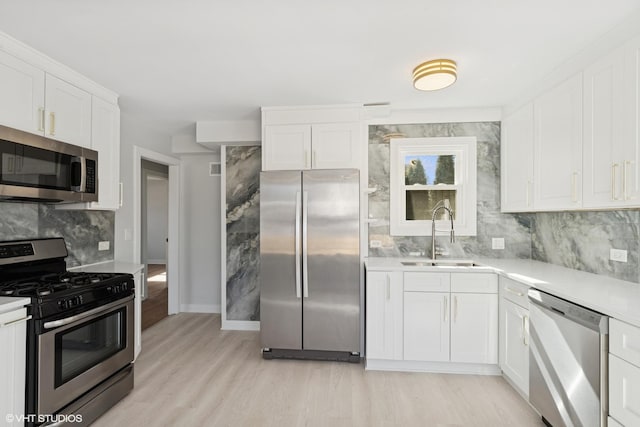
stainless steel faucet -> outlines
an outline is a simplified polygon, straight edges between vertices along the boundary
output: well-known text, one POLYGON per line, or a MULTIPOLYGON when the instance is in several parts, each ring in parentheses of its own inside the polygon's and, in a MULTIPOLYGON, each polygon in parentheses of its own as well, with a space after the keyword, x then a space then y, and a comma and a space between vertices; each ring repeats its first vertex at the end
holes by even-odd
POLYGON ((454 224, 453 211, 448 207, 444 205, 442 201, 437 203, 435 208, 433 209, 432 220, 432 242, 431 249, 432 259, 435 260, 436 258, 436 243, 435 245, 436 237, 436 229, 435 222, 437 213, 440 209, 444 209, 448 212, 450 221, 451 222, 450 235, 451 243, 455 243, 454 230, 454 224))

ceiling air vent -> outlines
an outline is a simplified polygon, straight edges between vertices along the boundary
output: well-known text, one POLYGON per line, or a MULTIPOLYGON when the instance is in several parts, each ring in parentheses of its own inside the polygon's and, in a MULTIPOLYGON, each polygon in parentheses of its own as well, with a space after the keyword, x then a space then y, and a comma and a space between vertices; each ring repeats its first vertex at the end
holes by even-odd
POLYGON ((221 163, 217 162, 210 162, 209 165, 209 175, 212 176, 220 176, 221 174, 221 163))

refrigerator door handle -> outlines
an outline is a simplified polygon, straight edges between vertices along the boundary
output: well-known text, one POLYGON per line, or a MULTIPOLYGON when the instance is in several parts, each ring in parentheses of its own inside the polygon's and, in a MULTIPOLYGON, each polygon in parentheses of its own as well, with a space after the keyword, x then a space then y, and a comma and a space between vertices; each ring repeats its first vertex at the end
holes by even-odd
POLYGON ((307 233, 308 229, 307 224, 307 218, 308 192, 303 190, 302 213, 302 268, 303 298, 309 298, 308 277, 307 247, 307 233))
POLYGON ((299 190, 296 194, 295 225, 295 274, 296 294, 296 298, 301 298, 301 260, 300 251, 301 241, 300 243, 301 235, 301 193, 299 190))

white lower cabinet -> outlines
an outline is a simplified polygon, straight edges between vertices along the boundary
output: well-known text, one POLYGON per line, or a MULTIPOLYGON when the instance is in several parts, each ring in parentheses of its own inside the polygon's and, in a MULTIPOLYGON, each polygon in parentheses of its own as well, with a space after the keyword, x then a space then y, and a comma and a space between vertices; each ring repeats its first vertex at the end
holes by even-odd
POLYGON ((450 362, 493 364, 498 364, 498 302, 497 293, 490 294, 462 293, 451 293, 451 331, 450 362))
POLYGON ((609 414, 616 420, 625 426, 640 426, 640 368, 625 361, 614 355, 609 355, 609 414))
POLYGON ((529 311, 519 306, 508 300, 504 299, 501 301, 500 314, 500 366, 503 372, 524 395, 528 395, 529 387, 529 346, 528 325, 529 311))
POLYGON ((142 306, 141 308, 142 300, 142 288, 144 285, 144 271, 140 270, 134 274, 134 348, 134 362, 137 358, 141 351, 141 324, 142 306))
POLYGON ((640 426, 640 328, 611 318, 610 323, 609 386, 609 416, 622 425, 627 427, 640 426))
POLYGON ((366 347, 367 369, 379 369, 497 374, 498 352, 498 293, 497 276, 492 273, 449 273, 430 271, 374 271, 366 273, 366 347))
POLYGON ((369 272, 366 277, 366 355, 368 359, 397 360, 402 360, 402 331, 403 295, 402 272, 369 272))
POLYGON ((404 292, 404 359, 416 361, 449 361, 450 350, 449 345, 449 304, 450 294, 439 292, 404 292))
POLYGON ((529 306, 527 293, 529 286, 505 277, 500 277, 499 332, 499 364, 504 376, 508 378, 515 387, 526 397, 529 393, 529 306))
MULTIPOLYGON (((25 401, 26 349, 26 320, 28 320, 26 308, 18 308, 13 310, 0 313, 0 360, 0 413, 2 417, 2 425, 14 427, 22 426, 24 422, 4 417, 11 415, 24 415, 25 401)), ((25 304, 30 303, 26 299, 25 304)))

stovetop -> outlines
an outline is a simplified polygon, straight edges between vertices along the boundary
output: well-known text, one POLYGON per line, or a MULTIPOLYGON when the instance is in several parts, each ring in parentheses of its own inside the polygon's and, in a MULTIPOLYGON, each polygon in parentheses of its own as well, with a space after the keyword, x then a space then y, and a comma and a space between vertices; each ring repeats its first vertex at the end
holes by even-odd
POLYGON ((38 297, 42 298, 47 296, 58 297, 62 293, 69 293, 69 291, 89 291, 90 287, 101 286, 101 282, 115 277, 127 275, 116 273, 95 273, 73 272, 62 272, 60 273, 51 273, 40 276, 5 282, 0 282, 0 296, 19 296, 38 297))
POLYGON ((134 288, 133 275, 124 273, 95 273, 66 271, 65 259, 68 254, 63 238, 48 238, 6 242, 0 242, 0 296, 15 297, 31 297, 30 313, 34 319, 55 318, 69 316, 132 295, 134 288))

